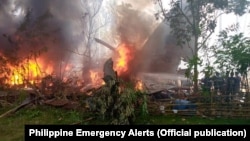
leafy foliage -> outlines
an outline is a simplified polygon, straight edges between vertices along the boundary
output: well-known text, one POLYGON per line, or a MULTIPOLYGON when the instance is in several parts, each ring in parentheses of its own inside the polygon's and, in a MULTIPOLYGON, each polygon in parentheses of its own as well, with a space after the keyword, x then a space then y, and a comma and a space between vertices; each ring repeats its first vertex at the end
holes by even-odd
POLYGON ((194 79, 192 69, 193 71, 193 67, 196 66, 194 65, 198 63, 200 65, 202 62, 199 57, 194 57, 189 60, 187 70, 185 72, 185 76, 188 78, 194 79))
POLYGON ((245 36, 243 33, 239 33, 233 34, 229 31, 232 31, 232 28, 228 28, 230 29, 223 30, 219 35, 218 44, 216 47, 215 54, 216 58, 216 62, 221 70, 235 70, 241 73, 242 74, 246 74, 247 72, 247 70, 250 64, 250 57, 249 59, 250 53, 250 38, 245 36))
POLYGON ((90 110, 96 114, 99 117, 104 120, 108 120, 110 124, 117 125, 122 125, 131 124, 135 121, 136 117, 136 109, 141 107, 142 113, 141 113, 144 117, 147 113, 147 110, 146 99, 143 95, 143 92, 135 90, 131 85, 126 84, 123 82, 119 82, 115 80, 113 80, 111 85, 106 85, 94 92, 94 96, 91 99, 89 103, 90 110))
POLYGON ((155 15, 158 19, 161 18, 170 24, 169 25, 172 29, 171 31, 177 39, 177 45, 183 45, 189 42, 192 42, 192 38, 196 36, 204 40, 198 41, 199 45, 197 46, 201 47, 204 45, 203 41, 212 33, 213 33, 216 26, 216 21, 219 16, 223 13, 228 13, 233 12, 238 15, 243 15, 246 11, 248 7, 249 3, 247 0, 243 0, 239 1, 235 0, 223 0, 219 1, 215 0, 180 0, 172 0, 170 3, 171 8, 169 10, 165 9, 162 5, 162 0, 156 0, 156 3, 158 3, 161 9, 161 11, 155 15), (221 10, 221 14, 220 11, 218 11, 221 10))

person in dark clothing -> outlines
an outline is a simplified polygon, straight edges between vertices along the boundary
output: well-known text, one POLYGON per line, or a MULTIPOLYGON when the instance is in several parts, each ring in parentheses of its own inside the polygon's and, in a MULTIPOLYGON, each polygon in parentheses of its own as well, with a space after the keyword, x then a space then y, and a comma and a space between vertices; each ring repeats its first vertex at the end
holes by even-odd
POLYGON ((202 84, 202 88, 204 92, 210 93, 211 91, 212 84, 212 80, 211 79, 207 73, 205 73, 205 77, 201 80, 202 84))
POLYGON ((236 82, 235 87, 235 93, 238 93, 239 95, 241 83, 241 77, 240 77, 238 72, 236 72, 235 75, 236 82))
POLYGON ((223 91, 224 80, 223 79, 219 74, 219 72, 216 72, 215 76, 213 78, 214 85, 214 89, 216 94, 220 93, 220 95, 223 91))
POLYGON ((226 101, 228 102, 232 100, 232 98, 231 97, 235 95, 235 90, 236 80, 234 76, 234 73, 232 72, 231 71, 230 75, 227 80, 227 88, 226 101))
POLYGON ((216 72, 214 77, 213 78, 214 93, 215 94, 214 96, 215 100, 221 102, 221 101, 223 98, 222 94, 223 96, 224 94, 224 81, 223 77, 220 76, 219 72, 216 72))

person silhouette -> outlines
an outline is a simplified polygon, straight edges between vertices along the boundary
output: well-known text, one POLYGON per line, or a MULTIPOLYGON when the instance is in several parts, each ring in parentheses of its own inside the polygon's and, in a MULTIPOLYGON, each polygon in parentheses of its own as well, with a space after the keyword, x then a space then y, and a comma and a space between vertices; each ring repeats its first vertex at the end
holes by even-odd
POLYGON ((232 98, 235 94, 235 90, 236 80, 234 76, 234 74, 235 73, 231 72, 229 77, 227 79, 227 88, 226 101, 228 102, 232 100, 232 98))
POLYGON ((235 93, 238 93, 239 95, 241 84, 241 77, 240 77, 238 72, 235 72, 235 77, 236 81, 235 88, 235 93))

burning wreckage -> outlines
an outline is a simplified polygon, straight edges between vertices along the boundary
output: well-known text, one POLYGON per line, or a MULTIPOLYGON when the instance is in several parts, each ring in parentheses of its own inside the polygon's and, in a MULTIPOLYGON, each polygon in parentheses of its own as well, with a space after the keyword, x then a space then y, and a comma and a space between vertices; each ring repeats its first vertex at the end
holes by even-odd
MULTIPOLYGON (((192 81, 187 78, 184 76, 185 69, 180 69, 179 67, 176 74, 174 73, 153 73, 130 71, 128 72, 135 73, 133 76, 133 74, 125 75, 126 78, 130 77, 129 80, 135 82, 135 89, 143 91, 148 95, 150 101, 158 102, 161 112, 165 112, 165 106, 163 106, 162 102, 166 102, 170 107, 174 113, 176 113, 180 110, 181 111, 191 111, 191 114, 196 114, 196 108, 195 101, 190 100, 186 99, 191 95, 192 91, 192 81)), ((104 77, 103 79, 107 85, 109 83, 111 82, 108 82, 113 80, 118 79, 118 77, 117 70, 116 72, 113 68, 113 62, 112 58, 110 58, 105 62, 103 71, 104 73, 104 77)), ((113 51, 116 52, 116 49, 107 43, 99 39, 95 38, 96 41, 101 44, 113 51)), ((124 73, 123 75, 121 72, 119 77, 124 77, 124 73)))
MULTIPOLYGON (((147 53, 152 51, 147 48, 147 44, 144 46, 145 52, 141 51, 135 51, 134 46, 125 43, 121 44, 116 48, 99 39, 95 38, 95 41, 105 46, 114 52, 114 61, 111 57, 105 61, 103 65, 103 72, 91 70, 88 73, 90 80, 88 84, 77 77, 71 76, 67 78, 57 77, 53 75, 48 75, 44 77, 41 71, 37 71, 42 68, 46 68, 46 74, 52 74, 52 70, 48 67, 43 67, 46 63, 36 58, 34 60, 30 59, 27 60, 26 66, 20 66, 23 67, 28 68, 28 78, 24 77, 26 72, 13 71, 11 78, 7 83, 13 86, 22 86, 23 89, 29 91, 30 95, 22 104, 8 112, 14 112, 31 103, 37 102, 54 106, 71 108, 79 106, 79 104, 68 100, 72 99, 76 99, 84 93, 84 94, 92 96, 99 91, 105 86, 114 86, 113 89, 123 89, 119 84, 120 77, 123 80, 132 82, 137 90, 145 91, 148 96, 150 101, 158 102, 160 109, 167 107, 162 106, 162 102, 167 101, 167 103, 172 104, 170 109, 175 112, 179 110, 191 109, 195 110, 196 107, 193 101, 189 101, 187 98, 192 92, 192 86, 190 80, 186 79, 182 71, 177 72, 175 66, 179 64, 179 59, 173 59, 172 63, 174 67, 170 67, 165 63, 168 61, 156 61, 160 58, 158 58, 147 53), (164 70, 164 66, 173 71, 167 72, 161 72, 160 68, 164 70), (162 67, 157 68, 151 66, 155 64, 162 67), (151 64, 146 64, 150 61, 147 60, 152 59, 151 64), (153 71, 149 69, 157 69, 153 71), (141 70, 149 70, 145 72, 141 70), (115 84, 111 84, 112 82, 116 82, 115 84), (146 63, 139 61, 145 61, 146 63)), ((65 66, 64 70, 67 71, 70 66, 65 66)), ((152 46, 150 43, 150 39, 149 37, 148 46, 152 46)), ((0 97, 6 95, 1 93, 0 97)), ((161 31, 161 29, 157 29, 155 30, 161 31)), ((160 56, 164 56, 164 54, 160 54, 160 56)), ((164 38, 165 36, 158 35, 164 38)), ((22 70, 20 69, 12 69, 15 70, 22 70)), ((169 49, 173 51, 173 48, 169 49)))

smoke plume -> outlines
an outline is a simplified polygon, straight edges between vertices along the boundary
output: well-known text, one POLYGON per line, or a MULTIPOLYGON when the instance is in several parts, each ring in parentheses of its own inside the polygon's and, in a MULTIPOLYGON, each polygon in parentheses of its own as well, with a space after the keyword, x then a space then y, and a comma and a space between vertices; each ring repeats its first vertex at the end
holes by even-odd
POLYGON ((132 44, 137 50, 135 57, 131 63, 130 61, 130 71, 134 73, 143 72, 154 72, 177 73, 177 68, 180 62, 181 57, 185 58, 190 57, 192 51, 188 48, 182 48, 176 45, 176 41, 174 37, 170 33, 171 29, 167 24, 158 22, 155 17, 154 12, 154 5, 152 1, 148 0, 144 0, 139 3, 134 1, 126 1, 129 3, 122 3, 116 7, 118 13, 115 17, 116 21, 115 25, 117 34, 119 37, 121 42, 132 44))
POLYGON ((4 36, 0 36, 0 46, 1 52, 5 54, 10 54, 14 51, 18 52, 15 55, 20 58, 26 58, 33 55, 41 56, 46 64, 53 66, 54 70, 57 74, 61 71, 63 65, 65 65, 71 61, 72 55, 77 56, 76 54, 72 54, 69 50, 73 50, 77 47, 76 43, 79 43, 80 38, 75 35, 81 34, 81 24, 76 22, 81 20, 83 13, 81 6, 81 1, 55 0, 2 0, 0 3, 0 21, 1 19, 0 28, 0 34, 4 36))
MULTIPOLYGON (((90 27, 94 26, 97 21, 93 21, 91 26, 86 17, 91 17, 91 11, 96 7, 87 7, 96 5, 93 1, 85 0, 72 1, 66 0, 1 0, 0 3, 0 53, 7 54, 24 58, 40 55, 48 66, 53 66, 55 73, 61 73, 63 67, 67 64, 72 64, 76 67, 82 69, 85 64, 83 60, 88 54, 85 49, 93 46, 95 34, 91 34, 90 40, 87 40, 87 31, 91 31, 90 27), (17 52, 15 55, 13 52, 17 52)), ((181 56, 186 55, 186 51, 183 51, 175 45, 175 41, 171 35, 169 27, 160 23, 155 20, 154 11, 154 5, 152 0, 142 0, 139 2, 129 0, 113 6, 113 11, 109 14, 113 13, 111 29, 113 33, 109 35, 119 43, 123 43, 127 44, 136 51, 133 60, 129 65, 130 70, 129 73, 136 73, 140 71, 147 72, 169 72, 173 73, 178 65, 181 56)), ((101 4, 101 0, 94 1, 101 4)))

